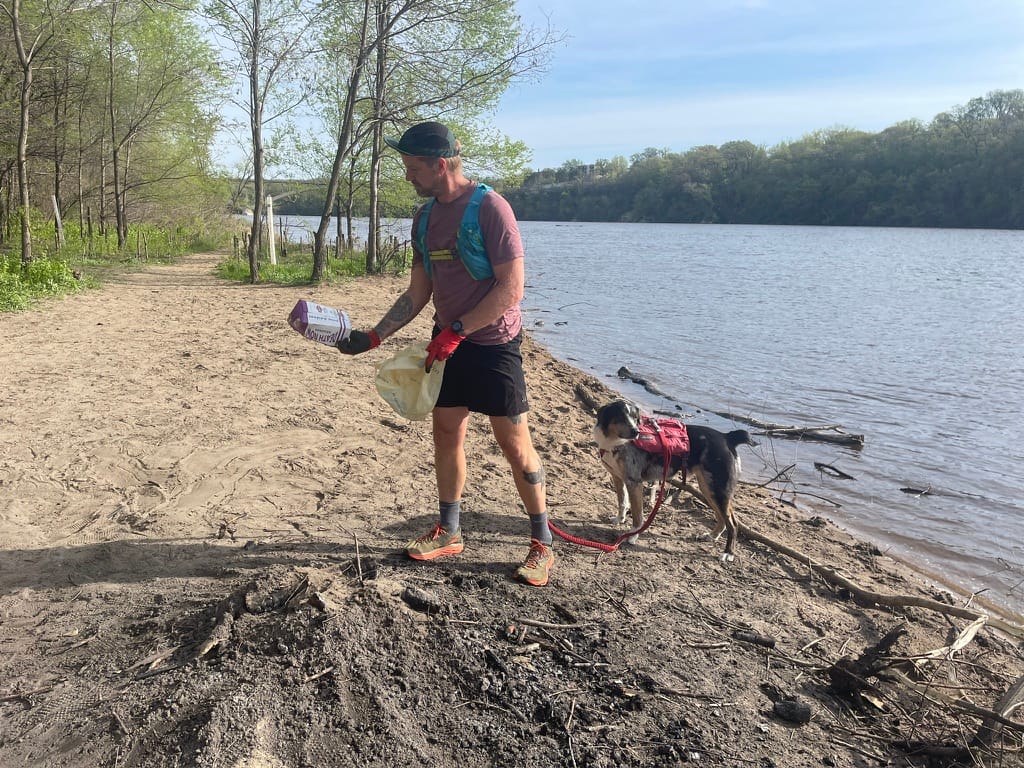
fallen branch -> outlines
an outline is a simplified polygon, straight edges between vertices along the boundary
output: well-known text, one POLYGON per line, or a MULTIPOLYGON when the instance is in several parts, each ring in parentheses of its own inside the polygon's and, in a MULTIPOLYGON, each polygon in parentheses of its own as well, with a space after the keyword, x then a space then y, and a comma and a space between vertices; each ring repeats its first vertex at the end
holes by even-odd
POLYGON ((890 668, 883 673, 885 677, 894 679, 914 691, 938 704, 943 704, 966 713, 983 718, 985 723, 998 723, 1019 732, 1024 732, 1024 723, 1015 721, 1010 719, 999 712, 983 708, 976 705, 964 698, 954 698, 941 693, 928 686, 913 681, 897 670, 890 668))
POLYGON ((595 622, 580 622, 568 624, 551 623, 530 619, 521 618, 514 621, 520 624, 551 630, 577 629, 591 626, 595 626, 595 622))
POLYGON ((621 366, 617 373, 620 378, 627 379, 640 386, 650 393, 664 398, 670 400, 675 400, 663 392, 655 385, 647 379, 632 373, 626 366, 621 366))
POLYGON ((923 489, 912 487, 904 487, 898 488, 901 492, 917 496, 918 497, 922 496, 929 495, 931 490, 930 486, 923 489))
MULTIPOLYGON (((726 412, 711 411, 711 412, 728 419, 749 424, 763 430, 762 434, 766 436, 796 439, 807 439, 844 445, 863 449, 864 435, 842 433, 842 425, 829 425, 809 427, 787 426, 768 423, 726 412)), ((617 374, 620 378, 626 379, 644 388, 647 392, 674 402, 677 401, 665 393, 649 380, 631 371, 627 367, 623 366, 618 369, 617 374)))
POLYGON ((829 584, 849 591, 859 604, 898 608, 917 607, 973 621, 983 619, 990 626, 1018 639, 1024 639, 1024 627, 1018 626, 1000 618, 972 609, 950 605, 934 600, 915 596, 886 594, 865 589, 838 573, 835 569, 821 564, 805 554, 755 531, 739 522, 739 529, 745 536, 795 560, 805 565, 829 584))
POLYGON ((844 479, 855 480, 854 476, 848 474, 838 469, 831 464, 820 462, 814 462, 814 467, 821 472, 840 479, 844 479))
POLYGON ((47 693, 53 690, 53 686, 44 686, 31 690, 0 695, 0 703, 22 700, 29 700, 31 696, 47 693))
POLYGON ((796 467, 796 464, 791 464, 776 473, 776 475, 766 481, 755 486, 759 488, 764 488, 774 482, 779 478, 787 473, 796 467))
POLYGON ((844 656, 837 660, 827 671, 832 689, 838 693, 855 695, 864 690, 876 690, 868 679, 876 676, 889 664, 888 655, 892 647, 907 631, 905 625, 899 625, 885 634, 874 646, 867 648, 855 659, 850 656, 844 656))
POLYGON ((927 660, 950 659, 957 652, 961 650, 971 642, 977 633, 986 623, 988 617, 979 617, 965 628, 959 635, 954 642, 944 647, 910 657, 910 660, 922 661, 927 660))
POLYGON ((788 426, 770 423, 728 412, 722 412, 714 411, 716 415, 732 420, 748 424, 762 430, 761 434, 765 436, 792 439, 806 439, 843 445, 860 449, 864 446, 865 438, 863 434, 851 434, 842 432, 842 425, 827 425, 810 427, 788 426))
MULTIPOLYGON (((1007 718, 1015 711, 1024 705, 1024 676, 1020 676, 1009 688, 1004 695, 995 706, 995 717, 986 717, 971 744, 972 747, 987 749, 991 748, 992 743, 1001 730, 996 724, 1007 725, 1002 718, 1007 718)), ((1010 727, 1019 728, 1018 724, 1014 723, 1010 727)))

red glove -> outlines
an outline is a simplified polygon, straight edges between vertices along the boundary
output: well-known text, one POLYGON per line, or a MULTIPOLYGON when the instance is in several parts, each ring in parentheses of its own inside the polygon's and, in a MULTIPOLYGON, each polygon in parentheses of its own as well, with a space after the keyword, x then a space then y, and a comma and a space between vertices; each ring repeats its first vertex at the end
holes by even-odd
POLYGON ((457 333, 450 328, 445 328, 431 340, 427 347, 427 356, 425 364, 425 371, 429 373, 434 362, 447 360, 460 344, 466 337, 457 333))

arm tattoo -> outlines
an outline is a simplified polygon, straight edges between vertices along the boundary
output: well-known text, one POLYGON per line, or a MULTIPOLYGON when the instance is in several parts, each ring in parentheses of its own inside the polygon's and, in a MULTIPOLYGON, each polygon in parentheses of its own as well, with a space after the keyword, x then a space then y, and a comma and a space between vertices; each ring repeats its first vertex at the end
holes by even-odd
POLYGON ((375 329, 381 338, 389 336, 404 326, 412 320, 414 316, 412 302, 409 296, 403 294, 395 303, 375 329))

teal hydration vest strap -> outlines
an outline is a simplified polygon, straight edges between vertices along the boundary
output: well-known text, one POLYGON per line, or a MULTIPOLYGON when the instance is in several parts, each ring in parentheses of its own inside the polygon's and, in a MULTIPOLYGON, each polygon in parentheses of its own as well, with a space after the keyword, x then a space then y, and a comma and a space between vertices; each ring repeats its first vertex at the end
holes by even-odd
MULTIPOLYGON (((493 188, 481 183, 477 187, 465 209, 458 231, 456 245, 457 255, 471 276, 476 280, 492 278, 494 274, 487 254, 479 220, 479 210, 482 199, 493 188)), ((423 257, 424 265, 428 278, 432 277, 431 253, 427 248, 427 230, 430 212, 435 199, 431 198, 421 209, 416 236, 417 245, 423 257)), ((447 251, 438 251, 433 254, 436 260, 452 260, 452 255, 447 251)))

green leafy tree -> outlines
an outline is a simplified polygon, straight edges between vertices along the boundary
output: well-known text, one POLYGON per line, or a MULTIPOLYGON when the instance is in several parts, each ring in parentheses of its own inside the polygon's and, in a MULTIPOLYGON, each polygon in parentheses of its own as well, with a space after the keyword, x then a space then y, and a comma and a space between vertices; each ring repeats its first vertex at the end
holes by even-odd
POLYGON ((348 158, 357 151, 366 155, 370 226, 366 259, 368 272, 378 269, 379 212, 388 205, 380 187, 399 170, 382 165, 383 133, 398 132, 421 119, 443 119, 454 127, 464 142, 464 157, 486 159, 480 167, 501 168, 503 177, 524 176, 525 145, 504 140, 482 122, 511 83, 529 78, 544 68, 549 50, 557 39, 551 31, 525 30, 511 0, 404 0, 365 0, 350 7, 349 34, 333 31, 325 48, 336 51, 335 58, 349 63, 345 91, 334 96, 337 105, 332 133, 337 139, 315 243, 314 280, 321 272, 330 215, 333 211, 343 169, 356 167, 348 158))
POLYGON ((54 5, 38 3, 25 4, 20 0, 8 0, 1 8, 9 24, 17 63, 16 76, 18 80, 18 118, 16 162, 21 233, 21 263, 26 266, 33 260, 32 244, 31 199, 28 147, 33 101, 33 88, 38 60, 49 46, 59 31, 61 17, 77 9, 74 2, 54 5))
POLYGON ((522 218, 603 220, 899 226, 1022 227, 1024 188, 1024 91, 995 91, 937 115, 928 125, 916 120, 902 121, 876 134, 843 127, 818 130, 799 139, 766 149, 740 140, 717 147, 700 146, 681 153, 649 148, 632 156, 629 169, 610 178, 601 173, 602 160, 593 165, 594 173, 572 180, 581 164, 573 159, 558 169, 545 169, 529 175, 520 186, 505 193, 522 218))
POLYGON ((168 182, 182 174, 204 170, 205 148, 211 140, 214 121, 200 106, 210 98, 209 89, 220 84, 219 71, 209 46, 190 24, 184 24, 181 12, 175 8, 115 0, 107 0, 107 69, 106 74, 114 205, 118 246, 125 247, 128 231, 128 193, 149 185, 168 182), (145 152, 147 161, 142 172, 133 172, 133 153, 145 152), (192 126, 193 136, 178 129, 182 126, 192 126))

